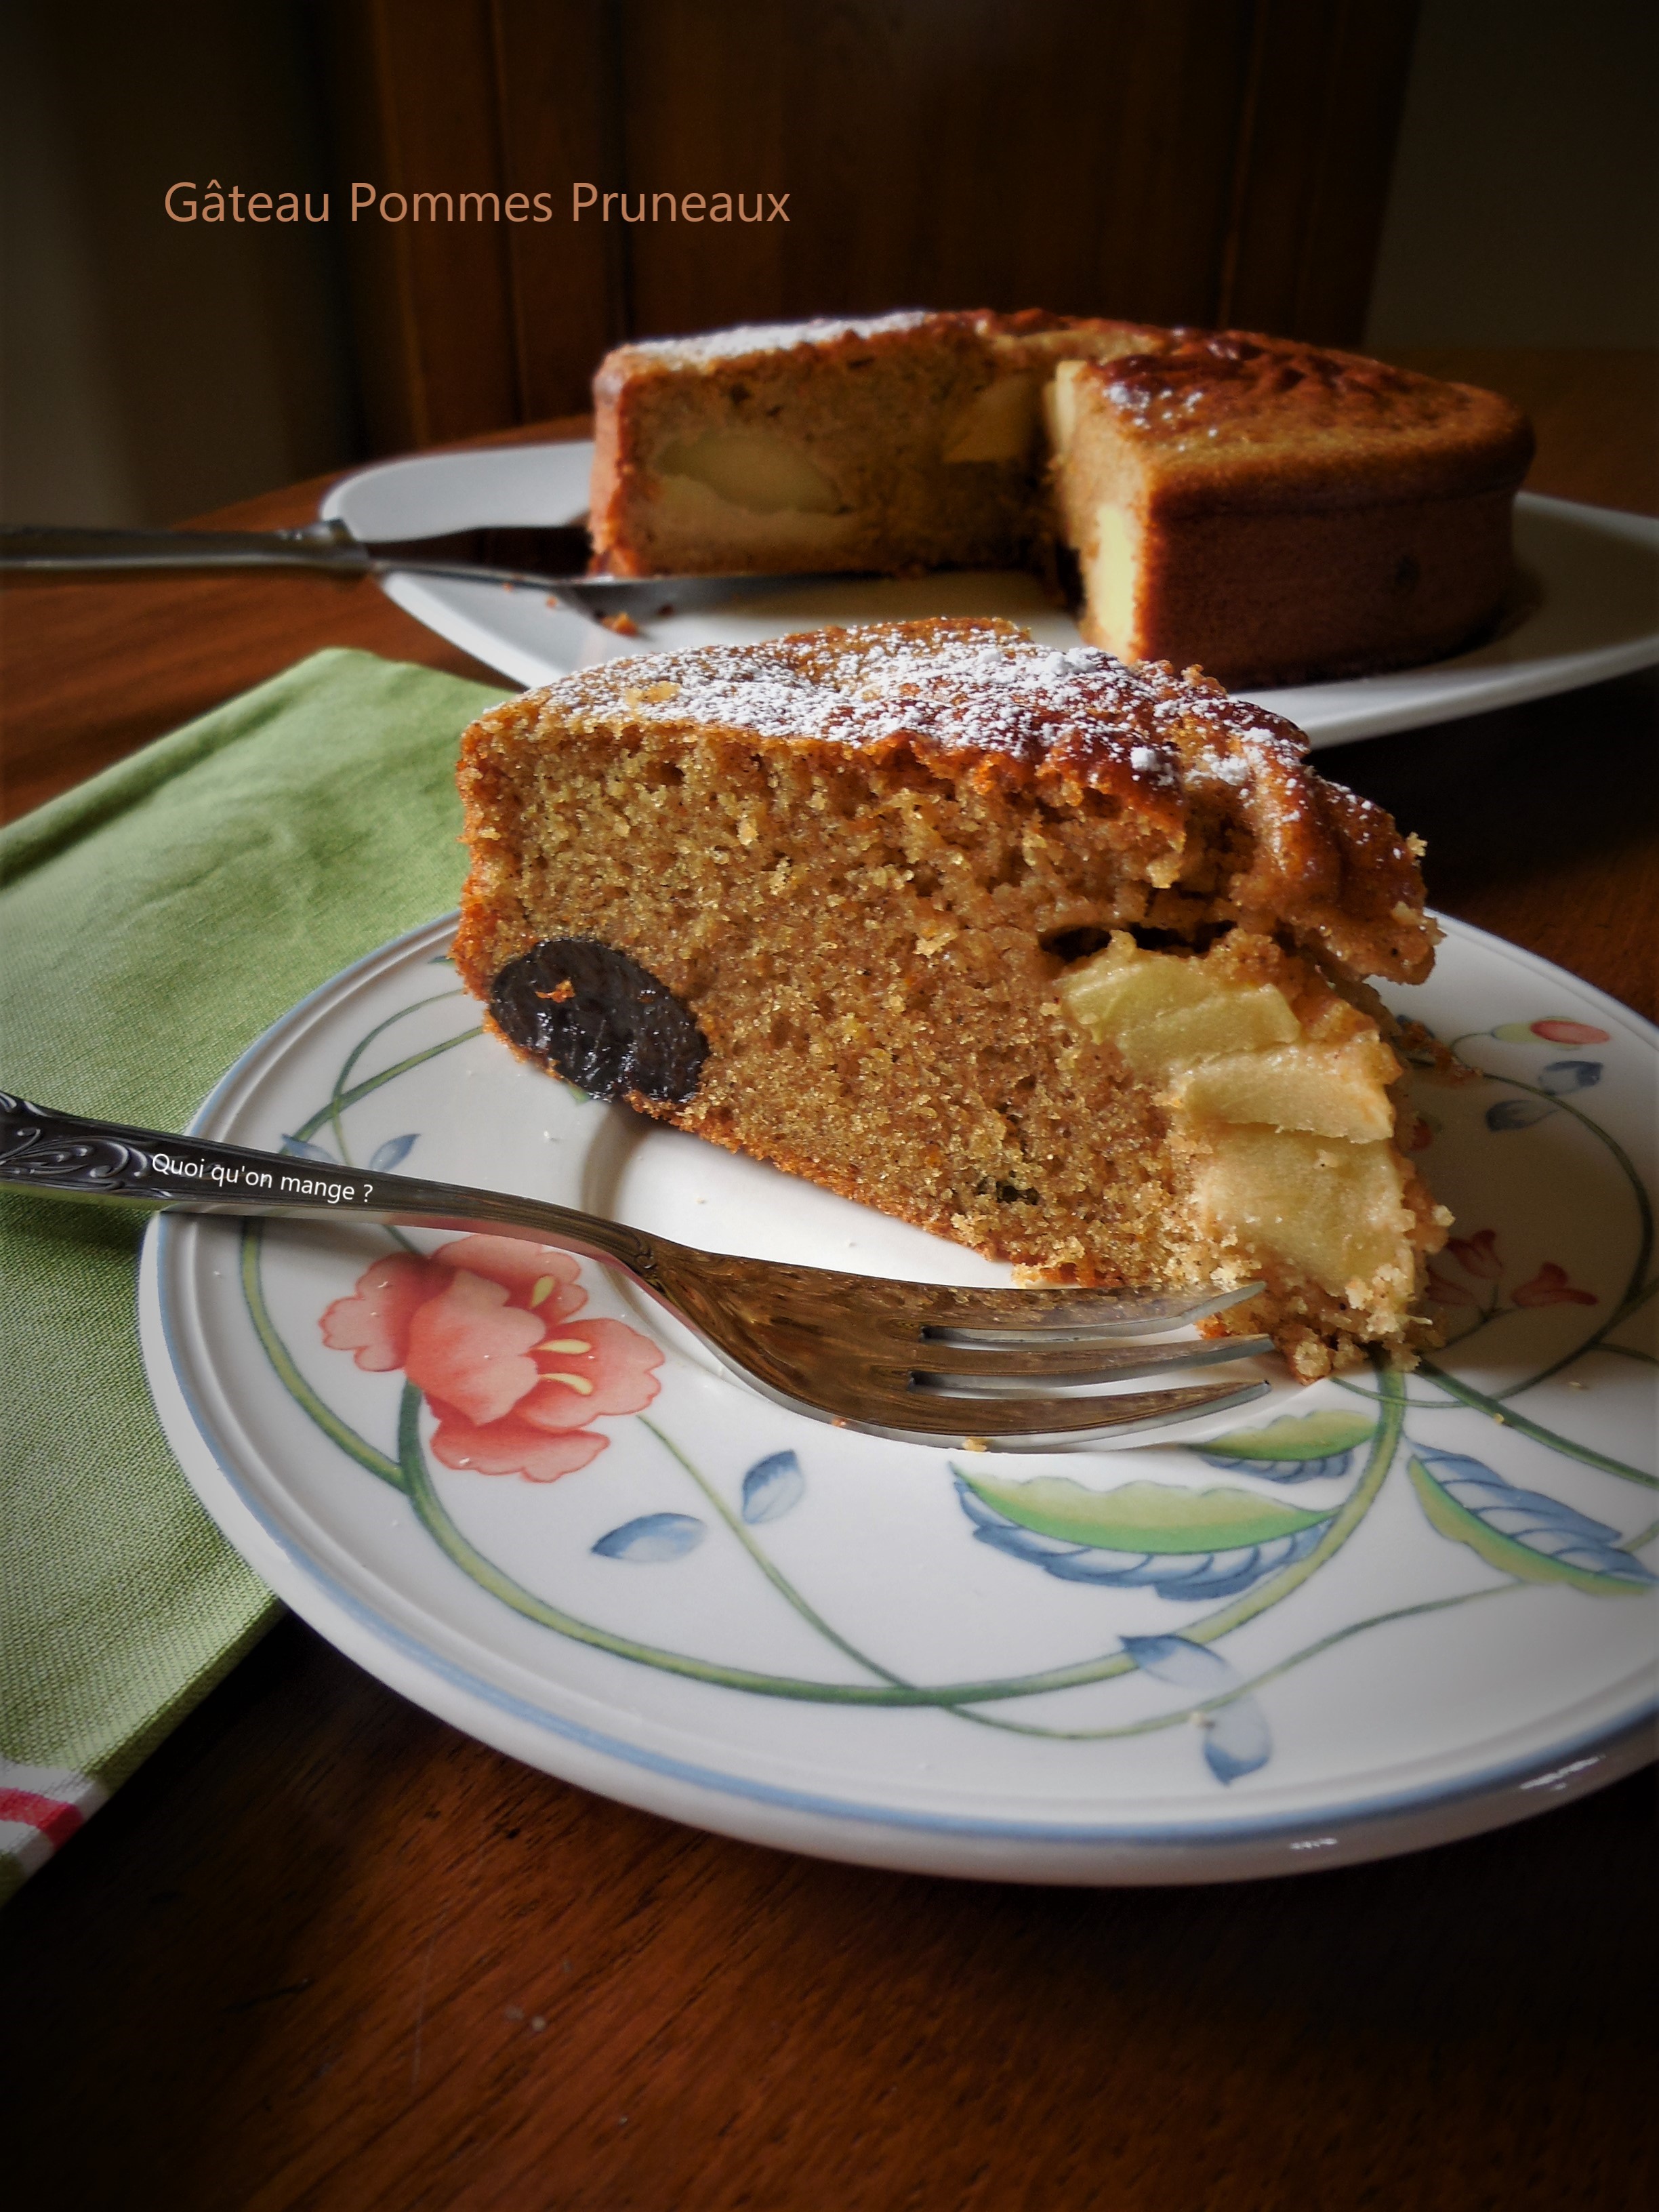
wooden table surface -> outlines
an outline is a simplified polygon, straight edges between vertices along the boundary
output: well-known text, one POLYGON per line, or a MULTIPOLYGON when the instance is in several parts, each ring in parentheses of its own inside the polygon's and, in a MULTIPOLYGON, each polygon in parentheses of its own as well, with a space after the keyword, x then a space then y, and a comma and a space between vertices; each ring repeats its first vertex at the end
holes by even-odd
MULTIPOLYGON (((1658 1972, 1653 1771, 1508 1831, 1391 1863, 1255 1885, 1092 1893, 949 1881, 852 1869, 724 1841, 617 1806, 514 1764, 403 1702, 288 1619, 0 1917, 9 2201, 149 2208, 841 2208, 1263 2212, 1263 2208, 1632 2208, 1654 2201, 1652 2027, 1658 1972)), ((1659 755, 1652 674, 1522 708, 1351 746, 1322 763, 1428 837, 1430 890, 1439 906, 1541 953, 1653 1016, 1659 927, 1659 755)), ((3 599, 6 809, 14 815, 310 650, 337 642, 483 675, 366 585, 239 578, 24 587, 3 599)), ((1627 356, 1483 356, 1478 367, 1537 411, 1540 489, 1652 508, 1651 375, 1627 356)), ((213 517, 228 526, 298 521, 315 511, 312 484, 213 517)))

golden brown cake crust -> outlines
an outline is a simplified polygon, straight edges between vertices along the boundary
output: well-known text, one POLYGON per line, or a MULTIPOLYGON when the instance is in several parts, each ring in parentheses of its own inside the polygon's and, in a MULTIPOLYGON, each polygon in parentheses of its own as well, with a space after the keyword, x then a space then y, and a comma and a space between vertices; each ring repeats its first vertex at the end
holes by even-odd
POLYGON ((1519 408, 1494 392, 1432 379, 1366 357, 1251 332, 1177 331, 1167 346, 1086 367, 1079 373, 1103 393, 1125 436, 1146 453, 1152 505, 1165 518, 1225 503, 1314 512, 1330 507, 1460 497, 1486 491, 1512 492, 1523 477, 1534 451, 1531 429, 1519 408))
POLYGON ((1197 659, 1231 686, 1273 686, 1368 672, 1437 659, 1476 641, 1498 612, 1510 577, 1511 501, 1532 449, 1525 418, 1498 396, 1423 378, 1351 355, 1241 333, 1182 333, 1158 352, 1060 369, 1053 408, 1064 448, 1054 471, 1062 536, 1076 549, 1087 587, 1083 634, 1127 658, 1197 659))

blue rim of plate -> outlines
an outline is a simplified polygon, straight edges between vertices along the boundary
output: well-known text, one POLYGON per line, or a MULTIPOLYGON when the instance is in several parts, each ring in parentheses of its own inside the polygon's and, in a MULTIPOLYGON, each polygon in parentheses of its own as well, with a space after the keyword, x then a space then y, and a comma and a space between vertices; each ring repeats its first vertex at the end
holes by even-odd
MULTIPOLYGON (((1644 1762, 1614 1759, 1659 1717, 1659 1681, 1632 1706, 1583 1732, 1451 1782, 1424 1784, 1327 1809, 1168 1824, 1064 1825, 916 1812, 818 1796, 673 1759, 553 1714, 437 1654, 356 1595, 296 1543, 247 1486, 197 1398, 179 1357, 176 1320, 168 1292, 168 1261, 190 1219, 161 1212, 148 1228, 161 1324, 172 1374, 193 1425, 236 1499, 305 1580, 374 1637, 472 1698, 627 1765, 732 1797, 873 1827, 1052 1845, 1217 1844, 1272 1840, 1316 1829, 1341 1832, 1433 1805, 1452 1807, 1505 1789, 1553 1783, 1562 1767, 1589 1751, 1601 1752, 1612 1769, 1604 1778, 1610 1783, 1644 1762)), ((189 1134, 205 1134, 220 1103, 249 1066, 319 1003, 404 948, 459 920, 453 911, 404 933, 343 968, 301 1000, 251 1043, 217 1083, 190 1123, 189 1134)), ((1538 955, 1448 915, 1433 916, 1448 934, 1489 946, 1550 979, 1559 976, 1659 1054, 1659 1025, 1538 955)))

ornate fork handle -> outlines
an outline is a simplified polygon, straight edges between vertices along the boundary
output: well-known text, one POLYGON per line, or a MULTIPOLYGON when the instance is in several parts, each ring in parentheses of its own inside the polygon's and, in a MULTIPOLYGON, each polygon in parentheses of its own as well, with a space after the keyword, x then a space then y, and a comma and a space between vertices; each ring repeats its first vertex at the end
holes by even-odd
POLYGON ((672 1249, 630 1228, 556 1205, 413 1178, 316 1163, 295 1156, 152 1131, 59 1112, 0 1091, 0 1182, 74 1198, 124 1200, 164 1210, 330 1218, 346 1217, 434 1229, 475 1229, 482 1225, 546 1243, 622 1267, 648 1288, 659 1289, 659 1252, 672 1249))
POLYGON ((797 1265, 704 1253, 560 1206, 53 1112, 0 1092, 0 1183, 75 1197, 223 1214, 359 1219, 439 1230, 495 1229, 618 1267, 696 1333, 726 1368, 777 1403, 823 1421, 902 1441, 1009 1449, 1060 1449, 1245 1403, 1269 1387, 1261 1379, 1100 1396, 1094 1389, 1267 1350, 1267 1338, 1133 1345, 1126 1340, 1218 1312, 1255 1294, 1257 1284, 1220 1293, 978 1288, 877 1280, 797 1265))

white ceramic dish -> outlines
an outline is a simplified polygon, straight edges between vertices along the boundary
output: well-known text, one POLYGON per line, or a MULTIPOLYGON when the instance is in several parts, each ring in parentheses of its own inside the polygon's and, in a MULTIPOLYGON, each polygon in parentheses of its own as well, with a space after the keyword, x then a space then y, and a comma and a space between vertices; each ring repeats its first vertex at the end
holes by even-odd
MULTIPOLYGON (((395 1250, 388 1231, 163 1218, 148 1237, 140 1291, 143 1351, 166 1431, 198 1495, 231 1540, 291 1606, 387 1684, 502 1750, 609 1796, 729 1834, 859 1862, 1022 1881, 1164 1882, 1260 1875, 1397 1852, 1501 1824, 1609 1780, 1650 1755, 1655 1692, 1656 1383, 1650 1345, 1655 1033, 1625 1010, 1539 961, 1454 923, 1432 982, 1390 995, 1491 1073, 1480 1084, 1425 1092, 1435 1188, 1458 1213, 1458 1241, 1436 1266, 1454 1344, 1404 1386, 1371 1376, 1277 1392, 1213 1432, 1109 1455, 985 1459, 850 1437, 781 1412, 719 1374, 605 1271, 531 1259, 531 1279, 479 1247, 465 1274, 405 1254, 376 1289, 362 1279, 395 1250), (529 1389, 513 1364, 555 1308, 551 1377, 529 1389)), ((450 924, 435 923, 349 969, 270 1030, 223 1080, 196 1124, 220 1138, 298 1146, 297 1174, 353 1162, 558 1197, 702 1243, 898 1273, 987 1279, 988 1263, 763 1168, 570 1093, 484 1039, 443 957, 450 924)))
MULTIPOLYGON (((1517 580, 1513 614, 1492 641, 1450 660, 1391 674, 1249 695, 1304 729, 1316 748, 1460 717, 1591 684, 1659 661, 1659 520, 1523 494, 1516 509, 1517 580)), ((778 592, 647 625, 639 640, 625 640, 551 606, 536 592, 396 574, 385 580, 390 596, 423 623, 523 685, 540 684, 577 666, 626 653, 720 642, 740 643, 828 623, 948 614, 1003 614, 1027 624, 1040 639, 1063 647, 1078 643, 1076 624, 1050 605, 1030 575, 963 571, 778 592)), ((419 457, 367 469, 334 488, 322 510, 365 537, 403 537, 481 525, 568 521, 586 511, 592 445, 571 443, 419 457)))

